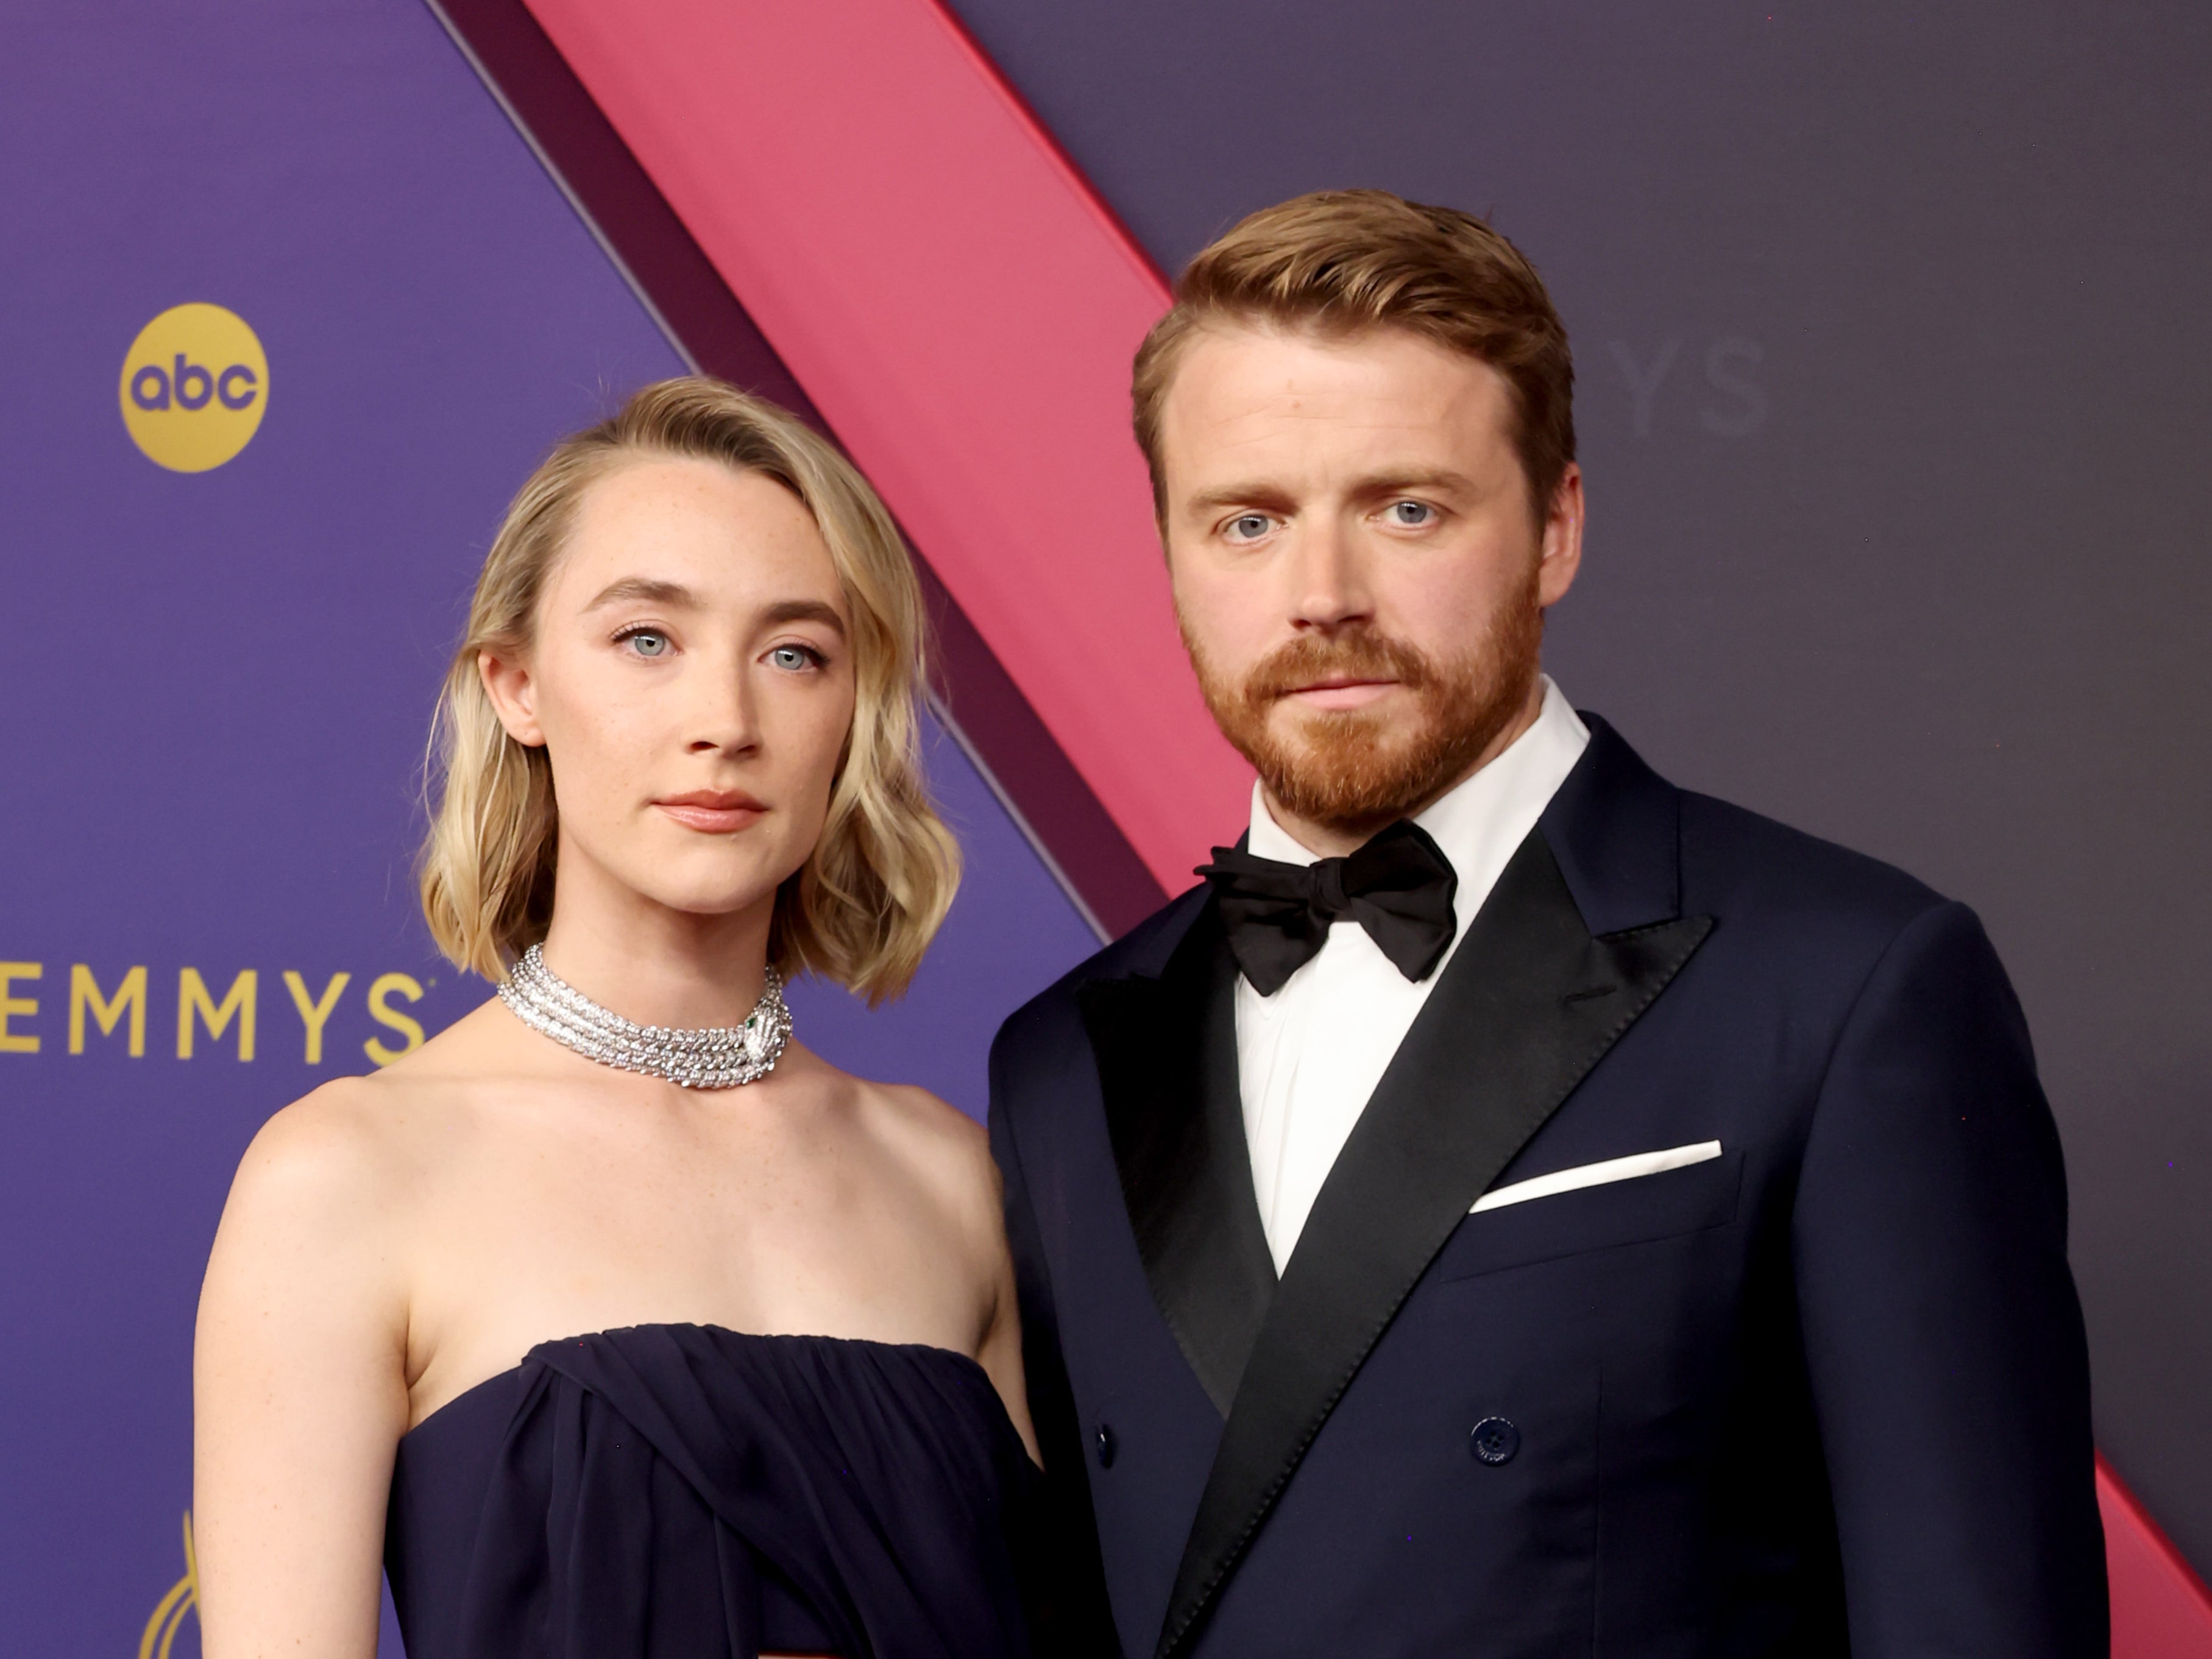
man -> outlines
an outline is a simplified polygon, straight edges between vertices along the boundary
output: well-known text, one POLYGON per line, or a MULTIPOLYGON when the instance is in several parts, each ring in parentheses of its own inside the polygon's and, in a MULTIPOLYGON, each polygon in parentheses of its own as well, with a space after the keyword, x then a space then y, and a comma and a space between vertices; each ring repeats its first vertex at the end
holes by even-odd
POLYGON ((1114 1624, 1129 1656, 2082 1656, 2106 1650, 2081 1320, 2066 1264, 2063 1169, 2019 1006, 1975 917, 1898 872, 1666 782, 1539 672, 1543 613, 1575 580, 1583 526, 1565 334, 1533 269, 1481 221, 1367 191, 1310 196, 1252 216, 1197 258, 1136 362, 1135 409, 1185 639, 1215 719, 1258 771, 1248 836, 1200 872, 1206 879, 1015 1015, 994 1047, 992 1111, 1048 1468, 1067 1492, 1081 1471, 1114 1624))

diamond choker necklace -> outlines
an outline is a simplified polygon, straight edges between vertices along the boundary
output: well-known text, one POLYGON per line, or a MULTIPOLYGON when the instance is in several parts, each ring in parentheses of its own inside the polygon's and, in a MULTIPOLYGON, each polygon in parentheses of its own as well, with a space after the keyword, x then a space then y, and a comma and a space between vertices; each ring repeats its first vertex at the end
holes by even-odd
POLYGON ((507 1007, 531 1028, 592 1060, 619 1069, 661 1078, 684 1088, 720 1089, 755 1083, 772 1073, 790 1035, 792 1024, 779 972, 769 965, 762 995, 742 1027, 684 1030, 638 1025, 592 1000, 550 972, 543 960, 542 946, 532 945, 513 967, 497 993, 507 1007))

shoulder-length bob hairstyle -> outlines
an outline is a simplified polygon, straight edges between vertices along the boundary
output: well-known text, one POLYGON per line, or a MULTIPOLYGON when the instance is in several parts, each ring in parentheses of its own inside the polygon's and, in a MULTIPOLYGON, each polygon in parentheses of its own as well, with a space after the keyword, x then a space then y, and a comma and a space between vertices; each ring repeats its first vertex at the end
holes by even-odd
POLYGON ((832 446, 788 414, 713 379, 687 376, 643 387, 611 419, 558 443, 515 495, 489 550, 435 712, 426 783, 432 821, 419 860, 419 896, 434 941, 454 963, 492 980, 548 931, 558 848, 558 817, 552 770, 544 748, 520 744, 502 728, 480 678, 479 657, 526 653, 532 641, 538 604, 587 490, 629 459, 659 457, 706 459, 776 480, 805 505, 826 541, 849 609, 855 670, 855 708, 818 845, 776 894, 768 959, 786 975, 811 971, 878 1002, 907 988, 958 884, 959 851, 928 799, 918 751, 916 700, 922 680, 925 620, 917 576, 895 524, 872 488, 832 446))

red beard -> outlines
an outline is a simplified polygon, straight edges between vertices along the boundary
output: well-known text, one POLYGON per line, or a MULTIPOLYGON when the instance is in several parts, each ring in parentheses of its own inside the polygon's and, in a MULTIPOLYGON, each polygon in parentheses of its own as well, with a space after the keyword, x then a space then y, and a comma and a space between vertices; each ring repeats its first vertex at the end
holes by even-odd
POLYGON ((1209 665, 1186 626, 1183 634, 1207 704, 1222 732, 1254 767, 1275 802, 1290 813, 1341 834, 1366 834, 1427 806, 1473 769, 1523 708, 1539 667, 1543 618, 1534 567, 1522 592, 1500 611, 1483 639, 1457 659, 1439 663, 1410 645, 1363 628, 1328 636, 1302 635, 1262 659, 1241 682, 1228 682, 1209 665), (1366 710, 1291 711, 1289 719, 1273 718, 1283 697, 1296 688, 1337 676, 1395 679, 1414 697, 1414 711, 1394 717, 1366 710))

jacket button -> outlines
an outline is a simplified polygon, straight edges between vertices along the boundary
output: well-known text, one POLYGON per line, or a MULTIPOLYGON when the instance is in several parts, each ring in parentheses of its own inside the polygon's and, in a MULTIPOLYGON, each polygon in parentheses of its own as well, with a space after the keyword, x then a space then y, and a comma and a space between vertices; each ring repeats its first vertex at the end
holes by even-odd
POLYGON ((1510 1420, 1498 1417, 1490 1417, 1478 1423, 1470 1435, 1470 1450, 1475 1459, 1487 1465, 1501 1465, 1511 1460, 1519 1449, 1521 1440, 1520 1431, 1510 1420))
POLYGON ((1117 1441, 1111 1425, 1102 1423, 1097 1429, 1095 1441, 1097 1459, 1101 1468, 1110 1468, 1115 1459, 1117 1449, 1117 1441))

